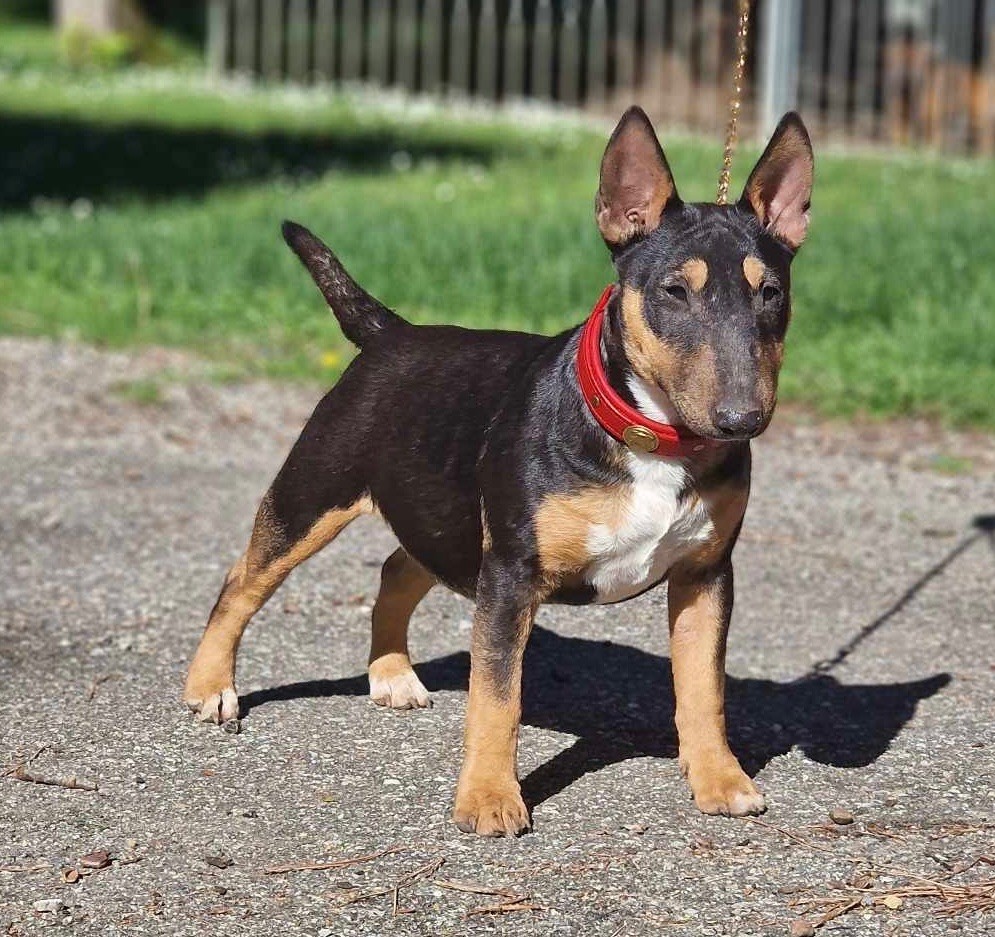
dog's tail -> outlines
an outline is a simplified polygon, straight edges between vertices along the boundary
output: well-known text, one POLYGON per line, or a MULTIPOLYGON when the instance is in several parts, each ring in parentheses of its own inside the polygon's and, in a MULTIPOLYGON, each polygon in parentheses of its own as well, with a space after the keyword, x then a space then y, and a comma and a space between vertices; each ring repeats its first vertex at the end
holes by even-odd
POLYGON ((358 285, 327 246, 307 229, 291 221, 283 221, 282 232, 285 240, 308 270, 340 324, 345 337, 360 348, 371 339, 388 329, 404 321, 358 285))

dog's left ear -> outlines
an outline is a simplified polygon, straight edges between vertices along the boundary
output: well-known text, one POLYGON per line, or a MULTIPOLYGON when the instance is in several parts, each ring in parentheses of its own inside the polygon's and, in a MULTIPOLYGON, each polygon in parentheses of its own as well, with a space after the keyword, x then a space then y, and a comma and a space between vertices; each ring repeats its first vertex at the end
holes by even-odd
POLYGON ((608 143, 601 163, 600 182, 595 204, 598 227, 607 245, 613 252, 658 228, 665 205, 679 201, 672 174, 649 118, 641 108, 633 105, 622 116, 608 143))
POLYGON ((806 238, 814 173, 814 159, 809 135, 799 115, 791 111, 781 119, 766 149, 750 175, 740 201, 742 207, 755 213, 764 227, 774 236, 793 250, 797 250, 806 238))

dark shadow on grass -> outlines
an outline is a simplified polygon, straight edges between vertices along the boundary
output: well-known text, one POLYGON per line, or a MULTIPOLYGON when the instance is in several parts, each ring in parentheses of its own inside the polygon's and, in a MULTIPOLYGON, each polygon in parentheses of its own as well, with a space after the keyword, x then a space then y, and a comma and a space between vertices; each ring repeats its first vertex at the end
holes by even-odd
MULTIPOLYGON (((574 744, 522 780, 525 801, 534 806, 560 792, 582 776, 618 762, 638 757, 676 758, 672 683, 669 659, 625 645, 563 636, 537 626, 528 647, 523 686, 524 724, 576 736, 574 744)), ((727 682, 730 743, 752 775, 775 757, 798 747, 817 762, 840 767, 867 766, 881 755, 914 714, 917 704, 948 684, 950 675, 941 673, 922 680, 878 685, 847 685, 826 674, 789 682, 729 677, 727 682)), ((251 693, 242 698, 243 715, 269 702, 312 697, 361 696, 369 692, 365 674, 342 679, 304 682, 251 693)), ((469 654, 460 651, 416 667, 428 690, 465 690, 469 673, 469 654)))
POLYGON ((65 118, 0 114, 0 209, 23 209, 36 197, 68 201, 83 197, 97 202, 120 197, 139 197, 152 200, 201 194, 214 187, 276 177, 307 178, 337 167, 370 172, 389 171, 392 157, 401 152, 414 160, 427 157, 488 162, 496 156, 499 144, 450 139, 388 128, 349 128, 338 134, 270 131, 257 133, 209 128, 185 128, 153 123, 102 124, 65 118))

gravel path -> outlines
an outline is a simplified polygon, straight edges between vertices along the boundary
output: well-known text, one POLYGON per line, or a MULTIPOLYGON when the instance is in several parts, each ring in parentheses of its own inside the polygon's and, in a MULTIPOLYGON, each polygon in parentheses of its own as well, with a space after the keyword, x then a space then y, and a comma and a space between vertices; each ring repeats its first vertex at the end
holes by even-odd
POLYGON ((245 541, 254 506, 317 397, 317 390, 258 383, 223 388, 197 377, 197 366, 176 353, 109 354, 70 345, 6 340, 0 342, 0 757, 8 773, 0 779, 0 934, 28 936, 62 925, 75 934, 263 935, 403 934, 786 935, 792 922, 858 902, 819 933, 846 935, 994 934, 995 910, 944 917, 940 899, 895 893, 899 888, 991 882, 995 858, 995 539, 991 439, 936 434, 914 425, 847 432, 786 415, 757 446, 755 492, 737 555, 738 600, 729 654, 731 740, 769 797, 763 822, 706 818, 695 813, 676 770, 663 589, 617 608, 544 608, 528 655, 522 772, 537 831, 517 841, 481 841, 460 835, 447 821, 460 753, 471 606, 436 589, 415 616, 412 644, 435 709, 394 714, 368 701, 364 673, 370 604, 392 536, 375 522, 359 522, 286 584, 249 630, 240 661, 240 689, 250 710, 237 737, 195 724, 178 701, 185 667, 224 573, 245 541), (183 375, 155 406, 128 403, 128 387, 162 373, 183 375), (13 777, 8 770, 33 756, 28 775, 96 783, 97 792, 40 785, 13 777), (394 851, 337 869, 266 874, 274 866, 366 856, 394 851), (952 476, 932 472, 952 455, 970 458, 975 470, 952 476), (99 849, 110 852, 109 868, 81 871, 80 858, 99 849))

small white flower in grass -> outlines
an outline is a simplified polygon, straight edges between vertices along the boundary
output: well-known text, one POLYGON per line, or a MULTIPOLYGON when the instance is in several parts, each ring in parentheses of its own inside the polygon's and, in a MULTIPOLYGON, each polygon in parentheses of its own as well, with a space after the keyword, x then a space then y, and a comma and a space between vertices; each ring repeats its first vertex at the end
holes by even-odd
POLYGON ((435 189, 435 196, 437 201, 445 203, 454 201, 456 197, 456 191, 455 187, 452 183, 444 181, 439 183, 435 189))
POLYGON ((391 168, 396 172, 406 172, 412 169, 413 161, 411 154, 403 150, 399 150, 391 154, 390 160, 391 168))
POLYGON ((71 212, 76 221, 81 222, 87 220, 92 217, 94 208, 93 204, 89 199, 83 198, 78 198, 71 203, 71 212))

